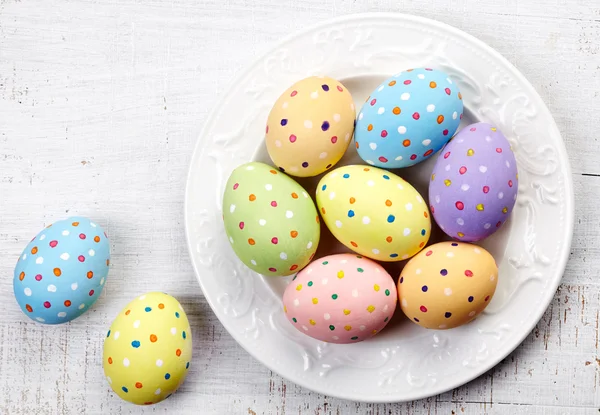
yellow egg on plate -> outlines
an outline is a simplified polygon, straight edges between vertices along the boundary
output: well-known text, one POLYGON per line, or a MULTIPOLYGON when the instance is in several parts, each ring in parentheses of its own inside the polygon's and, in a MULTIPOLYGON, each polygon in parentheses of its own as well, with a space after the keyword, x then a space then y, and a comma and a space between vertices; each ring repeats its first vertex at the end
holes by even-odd
POLYGON ((113 391, 124 400, 139 405, 155 404, 167 398, 180 387, 185 380, 192 356, 192 339, 190 326, 186 314, 178 301, 170 295, 159 292, 150 292, 131 301, 118 315, 113 322, 104 341, 103 354, 103 367, 106 378, 113 391))
POLYGON ((378 261, 395 262, 410 258, 422 249, 430 239, 431 223, 428 208, 422 197, 414 187, 399 176, 379 168, 361 165, 349 165, 337 168, 323 176, 317 187, 316 199, 319 210, 326 225, 336 239, 350 249, 357 253, 378 261))
POLYGON ((498 275, 498 268, 492 255, 482 247, 462 242, 440 242, 426 248, 410 260, 403 269, 397 284, 397 290, 402 311, 413 322, 423 327, 431 329, 448 329, 458 327, 475 319, 489 304, 496 290, 498 275))
POLYGON ((315 176, 333 167, 342 157, 346 151, 353 135, 356 113, 351 94, 343 84, 337 80, 329 77, 311 76, 295 83, 283 92, 274 104, 268 116, 265 139, 268 152, 273 162, 282 171, 295 177, 310 177, 315 176))

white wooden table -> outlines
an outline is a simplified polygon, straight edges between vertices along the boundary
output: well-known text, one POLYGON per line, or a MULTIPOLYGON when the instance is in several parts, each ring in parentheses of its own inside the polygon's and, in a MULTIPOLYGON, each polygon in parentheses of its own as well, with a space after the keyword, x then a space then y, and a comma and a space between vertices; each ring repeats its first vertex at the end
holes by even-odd
POLYGON ((597 414, 600 410, 600 209, 600 3, 596 0, 519 0, 311 1, 191 0, 152 1, 126 0, 0 0, 0 315, 0 414, 198 413, 207 414, 493 414, 597 414), (236 73, 285 34, 317 21, 337 15, 374 10, 400 11, 437 19, 469 32, 497 49, 525 74, 549 106, 565 139, 572 165, 576 197, 576 219, 571 258, 561 285, 548 311, 525 342, 497 367, 467 385, 434 398, 405 404, 368 405, 338 400, 310 392, 278 377, 248 355, 227 333, 204 300, 188 258, 183 224, 183 197, 189 158, 208 111, 236 73), (34 323, 22 314, 13 298, 12 270, 23 247, 43 226, 76 213, 91 217, 106 227, 112 239, 112 266, 109 282, 93 309, 68 325, 46 326, 34 323), (187 381, 172 398, 154 407, 140 408, 120 400, 108 387, 101 368, 102 344, 106 329, 118 311, 137 294, 158 289, 176 296, 187 311, 193 328, 194 358, 187 381))

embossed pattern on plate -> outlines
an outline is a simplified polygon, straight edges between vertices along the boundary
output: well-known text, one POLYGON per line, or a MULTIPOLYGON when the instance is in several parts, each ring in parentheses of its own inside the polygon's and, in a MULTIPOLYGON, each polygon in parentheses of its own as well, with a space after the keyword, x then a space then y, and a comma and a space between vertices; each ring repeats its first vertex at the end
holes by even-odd
MULTIPOLYGON (((394 402, 418 399, 438 394, 468 382, 491 368, 517 347, 535 326, 551 301, 562 276, 569 253, 573 229, 573 191, 567 155, 559 132, 550 113, 534 89, 518 71, 496 52, 478 40, 454 28, 431 20, 407 15, 372 13, 338 18, 290 36, 243 72, 215 106, 198 140, 189 171, 185 204, 186 229, 190 254, 203 293, 223 325, 246 350, 269 368, 295 383, 326 395, 366 402, 394 402), (287 86, 308 75, 325 74, 341 80, 351 91, 358 109, 371 88, 388 76, 407 68, 428 66, 446 71, 462 90, 466 111, 464 123, 481 120, 496 124, 511 142, 519 167, 519 195, 511 219, 502 230, 480 244, 493 254, 500 268, 497 293, 485 313, 471 324, 448 331, 427 331, 409 322, 400 314, 396 315, 388 327, 371 340, 351 345, 338 345, 319 342, 296 331, 283 316, 281 295, 289 278, 274 280, 253 273, 236 258, 226 238, 221 217, 222 188, 232 169, 253 158, 268 162, 263 143, 264 127, 271 105, 287 86)), ((415 168, 395 171, 425 186, 432 164, 423 163, 415 168)), ((349 163, 352 146, 341 163, 349 163)))

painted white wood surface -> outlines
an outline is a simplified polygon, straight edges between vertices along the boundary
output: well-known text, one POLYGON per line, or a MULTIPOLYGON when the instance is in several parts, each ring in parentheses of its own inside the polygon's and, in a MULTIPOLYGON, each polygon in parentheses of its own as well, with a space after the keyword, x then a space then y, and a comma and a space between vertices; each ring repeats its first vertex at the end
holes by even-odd
POLYGON ((207 414, 496 414, 600 414, 600 213, 598 206, 600 187, 600 4, 595 0, 462 0, 378 1, 290 0, 277 2, 244 0, 146 0, 0 0, 0 414, 198 413, 207 414), (347 13, 388 10, 416 14, 446 22, 474 35, 496 48, 522 71, 546 101, 564 137, 572 164, 576 196, 576 225, 571 257, 563 281, 547 313, 520 347, 494 369, 465 386, 433 398, 410 403, 371 405, 338 400, 310 392, 278 377, 248 355, 223 328, 203 298, 188 258, 183 223, 183 197, 188 164, 195 140, 212 105, 238 71, 274 44, 281 36, 323 19, 347 13), (112 270, 105 290, 93 309, 70 324, 54 327, 35 324, 20 312, 12 294, 12 271, 21 249, 44 225, 73 214, 90 216, 107 228, 112 240, 112 270), (131 298, 149 290, 161 290, 178 297, 187 311, 193 328, 194 358, 187 381, 171 399, 151 408, 140 408, 120 400, 108 387, 101 368, 102 340, 112 319, 131 298))

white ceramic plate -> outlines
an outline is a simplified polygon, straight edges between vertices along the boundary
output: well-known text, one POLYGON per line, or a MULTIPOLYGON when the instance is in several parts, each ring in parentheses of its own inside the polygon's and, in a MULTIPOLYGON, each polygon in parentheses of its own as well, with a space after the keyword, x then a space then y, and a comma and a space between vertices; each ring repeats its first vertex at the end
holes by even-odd
MULTIPOLYGON (((190 253, 203 293, 223 325, 248 352, 273 371, 304 387, 331 396, 365 402, 392 402, 412 400, 439 394, 468 382, 493 367, 517 347, 536 325, 551 301, 564 271, 572 238, 574 204, 569 162, 561 137, 548 109, 528 81, 498 53, 473 37, 439 22, 401 14, 360 14, 333 19, 286 38, 240 75, 214 107, 198 140, 189 171, 185 209, 187 234, 190 253), (289 85, 309 75, 324 74, 341 80, 352 93, 358 110, 372 89, 389 76, 412 67, 431 67, 446 71, 459 86, 464 97, 465 115, 461 127, 477 120, 496 124, 512 143, 519 167, 519 196, 511 218, 500 231, 481 243, 497 260, 500 275, 496 295, 482 316, 466 326, 446 331, 428 331, 410 322, 398 311, 386 329, 370 340, 350 345, 326 344, 305 336, 290 325, 282 311, 282 294, 290 278, 266 278, 251 271, 238 260, 227 242, 221 217, 222 189, 232 169, 252 159, 270 163, 263 140, 268 113, 275 100, 289 85)), ((428 162, 395 172, 410 181, 426 196, 427 182, 435 160, 434 156, 428 162)), ((323 235, 317 257, 345 250, 328 235, 323 235)), ((352 143, 341 163, 361 162, 352 143)), ((317 179, 301 182, 313 195, 317 179)))

